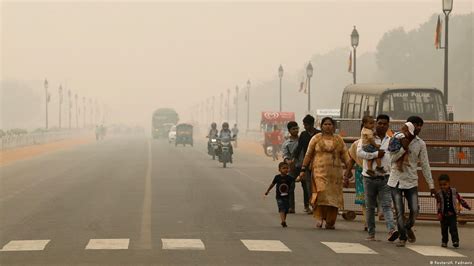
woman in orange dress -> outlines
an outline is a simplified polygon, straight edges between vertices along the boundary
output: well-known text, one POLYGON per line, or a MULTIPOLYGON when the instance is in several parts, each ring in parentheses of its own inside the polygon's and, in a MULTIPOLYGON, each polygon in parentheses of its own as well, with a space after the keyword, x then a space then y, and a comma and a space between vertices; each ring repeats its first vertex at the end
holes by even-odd
POLYGON ((311 167, 312 175, 312 192, 311 203, 315 210, 313 215, 316 220, 316 227, 321 228, 325 222, 325 229, 335 229, 335 224, 339 208, 343 208, 343 165, 348 166, 350 159, 343 139, 338 135, 334 134, 335 128, 335 123, 333 119, 329 117, 322 118, 321 127, 322 133, 315 135, 310 141, 307 152, 304 159, 300 176, 304 178, 304 172, 307 167, 311 167))

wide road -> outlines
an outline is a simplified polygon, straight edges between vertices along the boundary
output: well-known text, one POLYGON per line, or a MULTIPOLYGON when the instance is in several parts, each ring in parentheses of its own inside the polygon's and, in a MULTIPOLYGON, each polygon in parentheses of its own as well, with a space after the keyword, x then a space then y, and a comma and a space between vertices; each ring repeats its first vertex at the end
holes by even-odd
POLYGON ((386 230, 382 222, 377 224, 379 242, 368 242, 364 240, 366 236, 359 218, 354 221, 346 221, 339 217, 335 230, 315 229, 312 217, 302 213, 301 187, 297 185, 297 213, 288 217, 288 229, 280 226, 273 192, 265 199, 262 195, 277 170, 275 164, 267 158, 237 149, 234 164, 225 169, 206 154, 204 142, 197 142, 195 147, 175 147, 162 140, 151 140, 144 137, 115 137, 15 163, 0 168, 0 265, 42 264, 47 265, 92 265, 189 264, 222 265, 226 264, 245 265, 426 265, 439 263, 474 262, 474 227, 472 223, 460 227, 461 249, 444 249, 440 247, 440 230, 437 222, 419 222, 416 227, 417 243, 400 249, 385 240, 386 230))

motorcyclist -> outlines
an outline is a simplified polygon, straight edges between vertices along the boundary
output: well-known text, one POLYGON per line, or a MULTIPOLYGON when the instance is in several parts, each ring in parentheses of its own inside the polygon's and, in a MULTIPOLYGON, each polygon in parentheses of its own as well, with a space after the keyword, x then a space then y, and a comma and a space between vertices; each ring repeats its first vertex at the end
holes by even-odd
POLYGON ((217 124, 214 122, 211 123, 211 128, 208 135, 207 134, 208 142, 208 154, 211 154, 211 139, 216 138, 217 138, 219 134, 218 133, 217 124))
POLYGON ((234 127, 231 129, 232 133, 236 148, 237 148, 237 135, 238 137, 239 130, 236 123, 235 125, 234 123, 234 127))
MULTIPOLYGON (((219 139, 222 140, 228 140, 229 142, 229 151, 231 156, 229 157, 231 158, 230 161, 232 163, 233 148, 231 143, 230 142, 232 139, 232 133, 230 129, 229 130, 229 125, 226 121, 222 124, 222 128, 219 134, 219 139)), ((220 148, 219 150, 219 154, 221 152, 220 148)))

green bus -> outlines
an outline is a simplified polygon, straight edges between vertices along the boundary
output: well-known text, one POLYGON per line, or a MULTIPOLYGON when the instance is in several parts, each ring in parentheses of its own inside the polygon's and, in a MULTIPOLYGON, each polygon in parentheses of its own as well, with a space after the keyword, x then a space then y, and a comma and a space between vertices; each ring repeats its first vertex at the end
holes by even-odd
POLYGON ((376 116, 381 113, 389 115, 392 119, 399 120, 403 120, 410 116, 415 115, 421 116, 424 120, 442 121, 446 121, 447 117, 445 105, 442 92, 435 87, 405 84, 383 84, 372 83, 368 84, 353 84, 348 86, 344 89, 341 102, 340 113, 340 118, 360 119, 365 115, 369 115, 376 116))
POLYGON ((164 137, 164 138, 168 137, 168 133, 171 127, 176 124, 179 120, 179 116, 178 114, 174 109, 170 108, 161 108, 154 111, 152 117, 152 137, 156 139, 157 138, 164 137))

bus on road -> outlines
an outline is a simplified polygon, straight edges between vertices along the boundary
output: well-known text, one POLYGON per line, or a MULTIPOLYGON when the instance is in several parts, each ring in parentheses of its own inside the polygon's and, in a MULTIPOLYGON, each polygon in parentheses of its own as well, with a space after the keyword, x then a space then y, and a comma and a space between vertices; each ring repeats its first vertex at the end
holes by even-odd
POLYGON ((168 137, 168 133, 171 127, 176 124, 179 120, 179 118, 178 114, 174 109, 168 108, 160 108, 155 111, 152 116, 152 136, 153 138, 168 137))
POLYGON ((415 115, 419 116, 426 120, 439 121, 447 121, 446 110, 442 92, 434 87, 417 85, 389 83, 391 84, 367 83, 365 84, 353 84, 349 85, 344 89, 341 101, 340 114, 340 118, 360 119, 365 115, 369 115, 376 116, 381 113, 389 115, 393 120, 403 120, 410 116, 415 115))

